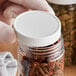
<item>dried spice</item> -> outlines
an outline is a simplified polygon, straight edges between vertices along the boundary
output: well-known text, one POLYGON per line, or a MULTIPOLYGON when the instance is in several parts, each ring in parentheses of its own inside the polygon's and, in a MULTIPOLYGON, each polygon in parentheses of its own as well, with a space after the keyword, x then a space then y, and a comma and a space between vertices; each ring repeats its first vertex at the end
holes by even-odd
POLYGON ((60 38, 57 42, 52 45, 44 47, 40 47, 36 48, 38 47, 33 48, 29 48, 28 52, 27 52, 21 48, 20 47, 19 56, 20 67, 19 65, 20 69, 20 76, 64 76, 64 51, 63 40, 61 39, 60 38), (32 52, 28 54, 30 54, 30 56, 27 54, 25 54, 29 52, 29 51, 32 52), (51 49, 54 48, 55 48, 55 49, 51 49), (58 49, 56 48, 60 48, 58 49), (57 49, 57 51, 54 50, 56 50, 57 49))
POLYGON ((23 73, 21 73, 21 76, 60 76, 64 76, 64 56, 60 58, 60 59, 53 62, 46 63, 42 62, 42 63, 32 60, 29 61, 26 57, 23 58, 22 65, 24 69, 23 73), (24 75, 22 75, 22 74, 23 74, 24 75))
POLYGON ((76 6, 74 5, 62 5, 50 4, 53 8, 56 13, 56 15, 60 18, 62 25, 62 31, 64 40, 65 52, 66 50, 65 55, 65 64, 67 65, 71 65, 73 61, 73 63, 76 63, 76 59, 75 61, 76 56, 75 58, 76 54, 75 56, 74 54, 76 50, 76 39, 75 41, 76 37, 76 6))

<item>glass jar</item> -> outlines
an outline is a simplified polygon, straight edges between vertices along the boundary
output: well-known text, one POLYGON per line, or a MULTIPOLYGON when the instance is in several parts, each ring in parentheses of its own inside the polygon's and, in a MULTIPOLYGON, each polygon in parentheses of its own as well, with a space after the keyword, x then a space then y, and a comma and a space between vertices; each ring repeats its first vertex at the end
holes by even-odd
MULTIPOLYGON (((19 55, 19 61, 20 65, 19 63, 20 71, 20 76, 64 76, 64 51, 63 42, 60 38, 57 42, 51 45, 43 47, 27 47, 26 51, 24 48, 20 47, 18 48, 20 48, 19 55)), ((24 47, 26 47, 25 44, 24 47)))
POLYGON ((57 17, 50 14, 46 12, 40 11, 31 11, 24 13, 18 16, 15 21, 14 26, 15 30, 16 30, 19 42, 19 50, 18 54, 19 58, 18 57, 19 65, 19 76, 64 76, 64 51, 65 53, 64 48, 63 39, 61 33, 61 24, 58 18, 57 17), (30 24, 31 22, 31 26, 30 24), (28 22, 25 22, 26 21, 28 22))
POLYGON ((65 55, 65 64, 67 65, 71 65, 75 58, 74 59, 74 55, 76 44, 75 46, 76 40, 74 39, 76 39, 75 35, 76 36, 75 32, 76 34, 76 0, 57 0, 59 1, 55 0, 57 1, 53 0, 48 0, 50 4, 54 10, 56 14, 60 19, 62 24, 62 31, 64 40, 65 52, 66 50, 65 55))

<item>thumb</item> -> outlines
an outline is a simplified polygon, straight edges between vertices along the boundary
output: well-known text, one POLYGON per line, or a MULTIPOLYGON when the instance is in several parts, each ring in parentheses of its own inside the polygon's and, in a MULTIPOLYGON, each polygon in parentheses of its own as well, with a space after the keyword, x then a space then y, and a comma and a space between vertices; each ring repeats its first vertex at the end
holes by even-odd
POLYGON ((54 15, 55 15, 54 11, 53 10, 49 5, 46 0, 8 0, 13 2, 16 3, 23 5, 23 6, 34 10, 38 10, 47 11, 54 15))

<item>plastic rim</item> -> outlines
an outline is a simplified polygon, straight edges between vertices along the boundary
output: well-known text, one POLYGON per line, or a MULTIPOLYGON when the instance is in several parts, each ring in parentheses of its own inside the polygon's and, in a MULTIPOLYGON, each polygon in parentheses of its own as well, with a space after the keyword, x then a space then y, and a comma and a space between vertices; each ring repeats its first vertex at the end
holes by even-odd
POLYGON ((17 33, 17 34, 20 44, 24 44, 31 47, 39 47, 46 46, 52 44, 58 40, 61 36, 61 25, 60 21, 57 17, 52 15, 47 12, 41 11, 28 11, 30 12, 25 12, 19 15, 15 20, 14 27, 17 33))
POLYGON ((48 2, 61 5, 65 5, 76 4, 76 0, 47 0, 48 2))

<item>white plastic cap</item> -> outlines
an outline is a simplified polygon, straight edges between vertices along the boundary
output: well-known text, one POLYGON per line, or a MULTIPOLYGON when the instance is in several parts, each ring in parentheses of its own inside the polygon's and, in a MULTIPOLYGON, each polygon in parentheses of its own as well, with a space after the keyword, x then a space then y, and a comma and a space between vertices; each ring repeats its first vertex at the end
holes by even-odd
POLYGON ((30 47, 38 47, 47 46, 54 43, 55 42, 60 38, 61 34, 61 25, 60 21, 57 17, 52 15, 47 12, 41 11, 27 11, 29 12, 25 12, 18 16, 15 21, 14 25, 15 31, 16 29, 17 34, 20 44, 22 44, 26 45, 30 47))
POLYGON ((47 0, 48 2, 56 4, 65 5, 76 4, 76 0, 47 0))

